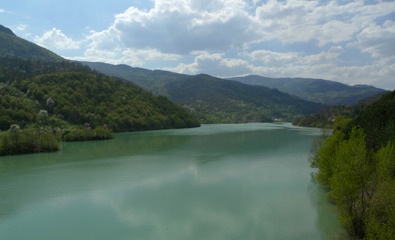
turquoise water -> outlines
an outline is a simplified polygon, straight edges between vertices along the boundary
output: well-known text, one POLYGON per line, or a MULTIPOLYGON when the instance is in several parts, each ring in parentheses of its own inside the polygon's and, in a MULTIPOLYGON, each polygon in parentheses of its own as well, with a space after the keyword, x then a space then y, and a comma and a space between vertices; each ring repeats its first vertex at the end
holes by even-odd
POLYGON ((339 230, 334 209, 325 198, 325 192, 313 182, 310 175, 314 170, 309 167, 308 159, 312 141, 321 134, 321 130, 294 127, 289 124, 255 123, 251 124, 204 125, 200 128, 127 133, 117 134, 113 140, 89 142, 64 143, 60 152, 4 157, 0 158, 0 239, 196 239, 333 239, 339 230))

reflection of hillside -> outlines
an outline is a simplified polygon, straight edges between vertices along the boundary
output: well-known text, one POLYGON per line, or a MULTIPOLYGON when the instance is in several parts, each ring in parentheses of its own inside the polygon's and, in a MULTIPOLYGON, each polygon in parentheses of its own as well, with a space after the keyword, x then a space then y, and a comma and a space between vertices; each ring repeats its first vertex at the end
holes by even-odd
POLYGON ((190 137, 188 136, 179 136, 175 135, 169 136, 157 134, 153 135, 148 132, 143 132, 139 133, 128 133, 116 134, 115 139, 110 140, 96 141, 62 143, 62 151, 51 153, 22 155, 2 157, 0 161, 0 173, 5 172, 49 165, 61 163, 67 163, 100 159, 107 158, 115 158, 127 156, 140 155, 149 154, 153 152, 163 151, 171 149, 179 145, 187 142, 190 137))

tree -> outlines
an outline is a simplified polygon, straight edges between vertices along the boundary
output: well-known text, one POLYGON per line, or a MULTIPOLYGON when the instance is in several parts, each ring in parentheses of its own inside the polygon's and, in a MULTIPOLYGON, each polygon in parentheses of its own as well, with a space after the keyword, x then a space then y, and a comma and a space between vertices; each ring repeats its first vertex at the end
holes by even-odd
POLYGON ((314 168, 314 166, 318 167, 317 180, 324 185, 329 186, 329 180, 332 176, 335 169, 335 157, 336 151, 340 144, 344 139, 344 134, 340 131, 335 131, 334 134, 326 139, 321 147, 318 151, 311 164, 314 168))
POLYGON ((377 164, 377 192, 374 198, 372 216, 367 227, 367 235, 369 239, 380 239, 384 240, 389 239, 395 239, 395 147, 390 141, 386 146, 380 149, 375 155, 375 160, 377 164))
POLYGON ((365 140, 365 135, 362 129, 358 129, 354 127, 350 134, 350 138, 340 143, 338 148, 335 152, 333 165, 334 165, 333 174, 329 181, 329 185, 331 189, 331 196, 335 201, 339 208, 341 222, 345 225, 351 235, 361 238, 365 237, 365 229, 369 211, 368 212, 373 195, 372 176, 375 169, 370 163, 367 152, 365 140))

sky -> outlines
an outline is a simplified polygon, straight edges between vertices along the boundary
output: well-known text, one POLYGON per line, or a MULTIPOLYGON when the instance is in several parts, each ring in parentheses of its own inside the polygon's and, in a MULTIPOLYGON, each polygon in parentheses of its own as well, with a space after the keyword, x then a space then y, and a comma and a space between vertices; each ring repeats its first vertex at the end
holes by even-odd
POLYGON ((336 81, 351 85, 366 84, 390 90, 395 90, 395 0, 366 1, 358 0, 354 1, 274 0, 120 0, 113 1, 101 0, 13 0, 0 2, 0 24, 10 28, 19 36, 51 50, 68 59, 122 64, 150 69, 159 69, 188 74, 204 73, 224 78, 254 74, 269 77, 297 77, 318 78, 336 81))

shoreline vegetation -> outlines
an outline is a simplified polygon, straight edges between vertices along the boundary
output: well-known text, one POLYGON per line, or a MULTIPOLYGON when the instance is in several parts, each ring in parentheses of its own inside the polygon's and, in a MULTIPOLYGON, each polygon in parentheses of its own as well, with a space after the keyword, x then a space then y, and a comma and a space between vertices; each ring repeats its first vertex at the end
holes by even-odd
POLYGON ((395 103, 395 90, 367 107, 356 117, 352 119, 339 118, 334 124, 334 133, 322 141, 317 149, 313 148, 315 154, 310 165, 319 169, 315 176, 318 182, 325 186, 328 191, 328 198, 336 204, 339 214, 339 221, 344 227, 348 235, 341 239, 377 239, 382 240, 395 239, 395 113, 394 109, 395 103))
POLYGON ((102 127, 98 127, 94 129, 86 128, 73 128, 64 130, 38 129, 28 129, 22 130, 18 129, 17 125, 12 125, 15 127, 8 131, 0 133, 0 155, 10 155, 34 153, 57 151, 60 150, 60 143, 62 142, 83 141, 102 140, 113 139, 113 133, 110 129, 102 127))

